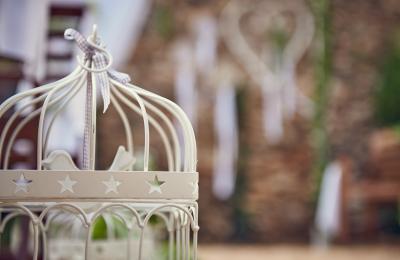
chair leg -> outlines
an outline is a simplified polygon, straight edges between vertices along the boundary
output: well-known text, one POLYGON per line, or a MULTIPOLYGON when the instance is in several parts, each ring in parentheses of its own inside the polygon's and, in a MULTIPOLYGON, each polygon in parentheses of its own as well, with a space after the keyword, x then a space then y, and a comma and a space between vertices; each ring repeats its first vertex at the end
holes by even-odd
POLYGON ((379 223, 378 208, 372 203, 367 203, 366 205, 365 212, 366 210, 365 228, 365 232, 367 237, 370 238, 375 235, 377 234, 378 227, 379 223))

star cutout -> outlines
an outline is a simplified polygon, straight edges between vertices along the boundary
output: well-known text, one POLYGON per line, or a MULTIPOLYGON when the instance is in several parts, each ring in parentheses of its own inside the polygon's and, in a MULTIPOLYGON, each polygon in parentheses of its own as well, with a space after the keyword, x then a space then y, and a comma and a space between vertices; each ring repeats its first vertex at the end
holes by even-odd
POLYGON ((154 193, 152 192, 157 192, 161 194, 162 192, 161 187, 164 183, 165 185, 165 181, 161 181, 159 180, 157 175, 155 175, 154 180, 150 181, 146 181, 147 183, 150 187, 149 194, 154 193))
POLYGON ((74 193, 73 188, 73 186, 78 182, 76 181, 71 180, 69 175, 67 175, 64 180, 59 180, 58 183, 62 186, 61 189, 60 193, 64 193, 66 191, 70 191, 68 192, 74 193))
POLYGON ((192 181, 194 182, 189 182, 189 185, 193 187, 193 191, 192 193, 193 195, 197 195, 199 190, 199 188, 198 181, 192 181))
POLYGON ((113 176, 111 176, 109 181, 103 181, 103 183, 106 187, 106 189, 105 193, 107 194, 111 192, 118 193, 118 191, 117 189, 120 184, 121 186, 121 182, 115 180, 113 176))
POLYGON ((14 180, 13 181, 16 186, 15 193, 19 193, 17 192, 22 191, 26 193, 28 192, 28 184, 29 186, 32 182, 32 180, 30 180, 26 179, 24 175, 22 173, 19 178, 20 179, 14 180))

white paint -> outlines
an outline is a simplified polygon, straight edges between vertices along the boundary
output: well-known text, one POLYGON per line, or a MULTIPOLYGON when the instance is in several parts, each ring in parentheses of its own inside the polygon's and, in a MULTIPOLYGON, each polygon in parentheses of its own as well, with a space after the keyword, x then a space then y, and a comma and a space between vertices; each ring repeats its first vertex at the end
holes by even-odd
POLYGON ((118 181, 115 180, 113 176, 112 175, 108 181, 103 181, 103 183, 106 187, 105 194, 107 194, 111 192, 118 194, 118 185, 119 187, 122 183, 118 181))
POLYGON ((71 179, 69 175, 67 175, 64 180, 61 180, 57 182, 61 185, 61 188, 60 193, 64 193, 64 192, 68 191, 72 193, 74 193, 73 186, 78 182, 71 179))

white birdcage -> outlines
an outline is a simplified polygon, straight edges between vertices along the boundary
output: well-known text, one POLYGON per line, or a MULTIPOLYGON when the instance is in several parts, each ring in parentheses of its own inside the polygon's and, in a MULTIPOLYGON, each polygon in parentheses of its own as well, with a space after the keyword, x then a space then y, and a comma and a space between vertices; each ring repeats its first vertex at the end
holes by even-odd
POLYGON ((10 219, 20 216, 28 216, 30 220, 33 259, 38 259, 40 254, 45 259, 59 259, 50 256, 52 248, 64 249, 71 254, 79 240, 69 237, 54 238, 54 234, 49 237, 49 231, 54 223, 84 235, 84 239, 79 244, 84 252, 82 258, 65 257, 61 259, 147 259, 151 258, 144 248, 153 248, 146 230, 150 229, 149 219, 156 214, 165 224, 167 237, 168 259, 197 259, 198 207, 198 174, 196 170, 197 157, 195 137, 191 124, 182 110, 174 102, 129 83, 129 76, 110 69, 112 57, 100 42, 94 26, 93 34, 86 39, 73 29, 66 29, 65 38, 76 42, 84 54, 84 58, 78 58, 79 65, 71 74, 55 82, 15 95, 4 102, 0 107, 0 119, 7 120, 0 134, 0 210, 1 222, 0 229, 1 235, 10 219), (76 166, 68 153, 62 150, 49 151, 48 146, 51 130, 58 115, 70 102, 82 88, 86 88, 85 118, 85 128, 83 139, 83 157, 81 170, 76 166), (118 147, 114 161, 108 170, 95 170, 96 150, 96 114, 97 92, 101 92, 105 112, 109 104, 115 108, 122 121, 127 143, 118 147), (38 122, 36 170, 21 170, 9 169, 10 155, 19 133, 34 119, 38 122), (101 216, 108 221, 108 230, 115 219, 124 224, 128 234, 124 239, 124 244, 115 244, 118 240, 95 242, 92 238, 92 232, 95 221, 101 216), (135 158, 133 152, 133 142, 131 126, 124 107, 141 116, 144 128, 143 171, 134 171, 135 158), (151 126, 158 133, 164 145, 168 171, 149 171, 150 131, 151 126), (105 252, 109 246, 113 249, 112 254, 102 258, 95 254, 93 246, 103 243, 105 252), (24 105, 15 106, 24 100, 30 100, 24 105), (34 110, 29 113, 23 113, 29 109, 34 110))

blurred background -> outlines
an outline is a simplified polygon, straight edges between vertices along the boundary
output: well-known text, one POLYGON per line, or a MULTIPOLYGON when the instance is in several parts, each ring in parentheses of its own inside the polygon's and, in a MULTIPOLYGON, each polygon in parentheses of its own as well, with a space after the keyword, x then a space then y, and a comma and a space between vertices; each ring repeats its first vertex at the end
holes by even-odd
MULTIPOLYGON (((133 83, 177 102, 187 113, 195 129, 198 144, 200 183, 200 259, 317 259, 399 259, 400 253, 400 2, 395 0, 154 0, 89 1, 81 0, 0 0, 0 102, 16 93, 63 77, 74 68, 78 52, 73 44, 63 39, 64 29, 72 27, 88 36, 93 23, 97 23, 100 37, 114 57, 114 68, 132 75, 133 83)), ((111 108, 106 115, 98 117, 98 140, 99 168, 105 168, 112 160, 117 146, 124 138, 117 112, 111 108)), ((61 147, 79 159, 82 141, 83 122, 70 123, 83 104, 78 98, 75 106, 62 114, 57 126, 61 130, 68 128, 71 134, 50 144, 53 149, 61 147)), ((34 121, 29 131, 22 132, 12 155, 12 168, 34 168, 36 125, 34 121)), ((162 143, 157 139, 150 154, 161 168, 166 165, 158 151, 162 143)), ((133 125, 135 142, 142 144, 140 123, 133 125)))

